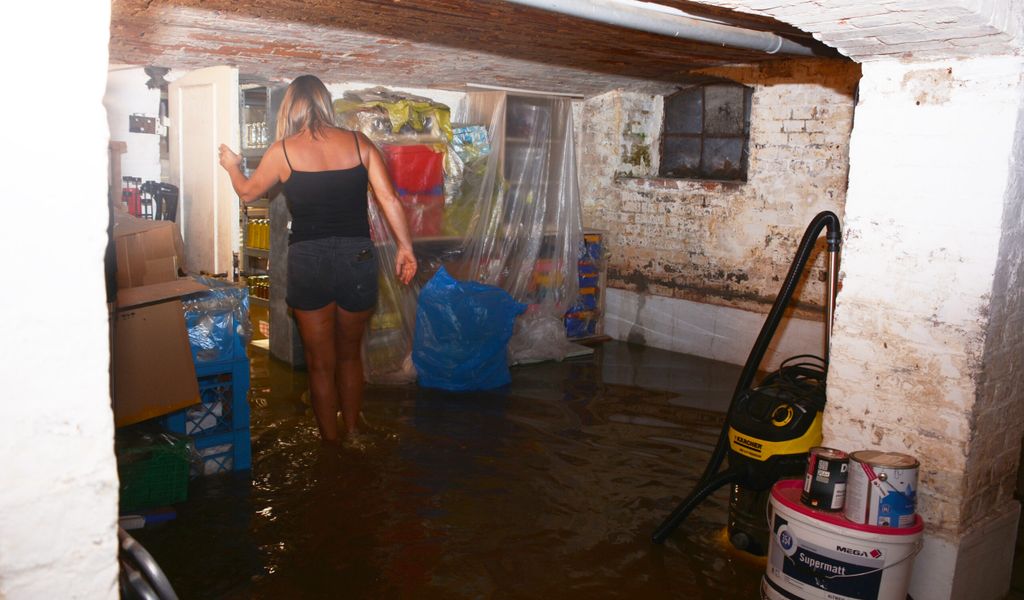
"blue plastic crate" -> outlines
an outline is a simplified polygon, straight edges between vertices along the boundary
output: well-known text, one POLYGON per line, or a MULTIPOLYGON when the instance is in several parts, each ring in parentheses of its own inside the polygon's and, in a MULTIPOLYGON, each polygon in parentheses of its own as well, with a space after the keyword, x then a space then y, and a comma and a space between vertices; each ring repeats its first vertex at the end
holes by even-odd
POLYGON ((596 289, 599 284, 599 278, 597 274, 590 275, 581 273, 579 277, 579 287, 581 290, 591 288, 596 289))
POLYGON ((248 402, 248 394, 250 382, 248 361, 234 361, 230 363, 212 363, 197 367, 200 396, 200 402, 181 410, 169 414, 161 418, 162 426, 167 430, 178 434, 194 435, 243 429, 249 429, 250 412, 248 402))
POLYGON ((192 467, 192 476, 205 476, 244 470, 251 468, 251 444, 250 431, 246 429, 227 432, 193 436, 192 440, 198 458, 192 467))
POLYGON ((602 235, 594 233, 584 234, 584 245, 583 256, 594 261, 600 261, 603 257, 603 252, 602 235))
POLYGON ((569 315, 565 317, 566 334, 569 339, 580 338, 596 335, 596 320, 586 317, 582 317, 575 315, 569 315))
POLYGON ((598 298, 596 294, 579 294, 577 297, 577 301, 567 312, 567 314, 583 311, 595 311, 598 307, 598 298))

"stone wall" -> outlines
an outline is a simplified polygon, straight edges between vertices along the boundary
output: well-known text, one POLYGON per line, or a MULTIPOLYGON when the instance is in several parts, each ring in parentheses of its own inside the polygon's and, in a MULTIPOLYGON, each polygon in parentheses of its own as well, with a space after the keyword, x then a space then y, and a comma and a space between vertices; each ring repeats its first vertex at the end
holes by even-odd
MULTIPOLYGON (((804 229, 814 215, 825 209, 842 213, 847 181, 847 152, 859 66, 840 60, 815 59, 786 61, 757 66, 716 68, 701 73, 730 79, 753 88, 748 176, 746 183, 665 179, 657 178, 664 95, 673 89, 621 90, 586 100, 580 112, 580 181, 585 225, 609 231, 608 286, 616 290, 762 313, 766 312, 777 294, 804 229)), ((825 297, 822 243, 813 267, 794 301, 799 316, 821 321, 825 297)), ((634 341, 667 347, 662 342, 634 337, 634 341)))

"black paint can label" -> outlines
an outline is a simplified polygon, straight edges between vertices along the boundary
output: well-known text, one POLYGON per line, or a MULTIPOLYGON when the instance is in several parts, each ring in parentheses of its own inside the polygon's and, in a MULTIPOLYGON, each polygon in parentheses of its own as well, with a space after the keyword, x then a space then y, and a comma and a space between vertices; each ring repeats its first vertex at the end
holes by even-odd
POLYGON ((844 451, 823 447, 813 447, 809 452, 801 500, 803 504, 819 510, 836 511, 842 510, 845 498, 848 469, 848 455, 844 451))

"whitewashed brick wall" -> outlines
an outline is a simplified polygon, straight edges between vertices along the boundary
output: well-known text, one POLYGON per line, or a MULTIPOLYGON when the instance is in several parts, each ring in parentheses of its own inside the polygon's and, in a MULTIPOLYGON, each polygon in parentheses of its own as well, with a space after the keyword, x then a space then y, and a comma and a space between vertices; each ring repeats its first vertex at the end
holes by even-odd
MULTIPOLYGON (((775 298, 806 225, 820 210, 842 211, 847 175, 847 145, 853 117, 853 90, 860 73, 858 66, 835 60, 808 60, 750 67, 723 68, 706 71, 753 87, 749 171, 746 184, 657 178, 663 110, 661 94, 623 90, 586 100, 581 111, 580 176, 585 225, 609 230, 609 287, 636 292, 764 313, 775 298)), ((821 320, 824 298, 823 263, 820 259, 796 301, 803 316, 821 320)))
POLYGON ((866 62, 850 152, 850 181, 846 209, 845 277, 837 311, 825 425, 825 444, 845 449, 874 448, 911 453, 921 461, 918 510, 926 522, 926 549, 918 560, 911 591, 915 597, 997 599, 1007 587, 1018 506, 1012 497, 1021 445, 1021 359, 1024 354, 1019 283, 1021 271, 1020 128, 1022 62, 1017 56, 918 63, 866 62))
MULTIPOLYGON (((873 63, 865 65, 855 133, 851 145, 851 179, 847 205, 843 292, 839 295, 826 427, 827 442, 845 448, 877 447, 907 451, 922 460, 920 510, 932 529, 955 535, 984 517, 983 503, 990 507, 1007 498, 991 480, 984 490, 988 499, 966 511, 968 501, 981 498, 969 488, 978 484, 966 480, 966 462, 972 452, 981 450, 975 401, 989 321, 993 278, 1001 232, 1001 222, 1020 97, 1018 63, 1015 59, 982 59, 928 64, 873 63)), ((1012 451, 1019 454, 1019 439, 1012 451)))

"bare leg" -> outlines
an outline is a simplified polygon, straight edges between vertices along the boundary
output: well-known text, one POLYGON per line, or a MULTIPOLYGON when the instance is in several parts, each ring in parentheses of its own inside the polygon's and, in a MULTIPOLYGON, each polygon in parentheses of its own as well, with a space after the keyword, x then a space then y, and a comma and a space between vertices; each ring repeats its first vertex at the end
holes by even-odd
POLYGON ((336 444, 340 442, 337 424, 338 392, 335 381, 337 364, 335 334, 336 328, 336 306, 333 302, 323 308, 310 311, 294 310, 295 315, 304 348, 305 359, 307 366, 311 395, 311 403, 319 428, 322 440, 327 443, 336 444))
POLYGON ((362 401, 364 378, 361 356, 361 343, 367 322, 373 313, 373 309, 360 312, 350 312, 337 307, 335 323, 336 327, 335 339, 336 345, 337 366, 335 373, 339 401, 342 411, 346 433, 357 433, 362 401))

